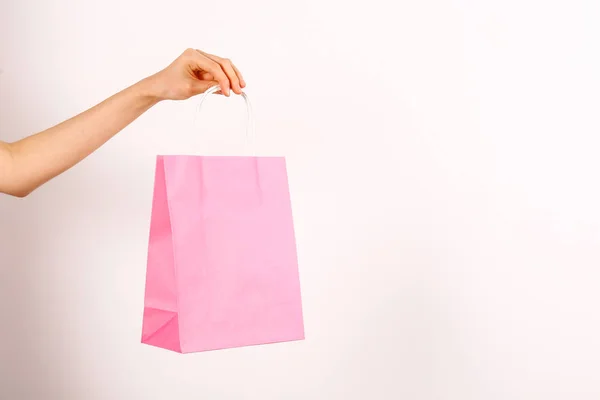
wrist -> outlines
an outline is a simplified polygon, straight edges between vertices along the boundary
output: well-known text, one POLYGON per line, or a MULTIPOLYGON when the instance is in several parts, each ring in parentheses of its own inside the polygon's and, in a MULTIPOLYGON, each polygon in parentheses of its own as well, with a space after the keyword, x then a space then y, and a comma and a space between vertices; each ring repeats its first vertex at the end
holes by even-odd
POLYGON ((140 81, 136 85, 136 90, 139 96, 140 96, 152 104, 155 104, 165 99, 163 91, 160 87, 154 74, 140 81))

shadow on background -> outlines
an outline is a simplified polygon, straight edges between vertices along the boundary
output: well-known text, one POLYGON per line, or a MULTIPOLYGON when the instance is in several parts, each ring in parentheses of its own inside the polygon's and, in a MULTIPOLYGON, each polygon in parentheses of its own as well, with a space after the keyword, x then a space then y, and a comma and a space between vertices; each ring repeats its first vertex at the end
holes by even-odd
POLYGON ((2 232, 0 278, 0 320, 2 324, 0 335, 0 399, 68 399, 82 396, 72 384, 72 374, 76 368, 69 350, 69 327, 64 323, 63 314, 69 311, 57 306, 52 287, 51 271, 41 255, 40 246, 47 238, 47 232, 39 224, 39 212, 33 210, 34 202, 25 200, 20 204, 13 204, 3 199, 0 230, 2 232), (7 216, 7 207, 12 214, 7 216))

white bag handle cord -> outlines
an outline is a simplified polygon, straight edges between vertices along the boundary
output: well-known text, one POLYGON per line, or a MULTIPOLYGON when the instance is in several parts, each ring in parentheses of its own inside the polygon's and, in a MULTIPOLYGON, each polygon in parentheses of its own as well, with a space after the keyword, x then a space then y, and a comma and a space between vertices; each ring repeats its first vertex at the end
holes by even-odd
MULTIPOLYGON (((255 138, 254 120, 253 116, 252 107, 249 99, 246 93, 242 92, 241 96, 244 98, 246 106, 247 112, 246 137, 246 142, 247 144, 251 136, 254 140, 255 138)), ((209 88, 201 95, 199 103, 197 110, 197 114, 199 114, 203 103, 208 96, 220 90, 220 86, 216 85, 209 88)))

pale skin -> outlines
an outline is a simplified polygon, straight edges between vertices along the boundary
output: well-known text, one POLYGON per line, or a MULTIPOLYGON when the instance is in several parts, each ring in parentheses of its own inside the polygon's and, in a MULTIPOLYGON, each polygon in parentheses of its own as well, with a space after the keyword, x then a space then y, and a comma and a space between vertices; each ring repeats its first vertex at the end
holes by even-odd
POLYGON ((130 86, 91 108, 55 126, 12 143, 0 142, 0 192, 17 197, 25 197, 44 184, 77 164, 96 150, 153 106, 164 100, 184 100, 204 92, 212 86, 220 85, 220 94, 230 97, 231 93, 241 94, 246 84, 240 72, 231 61, 196 49, 187 49, 166 68, 130 86))

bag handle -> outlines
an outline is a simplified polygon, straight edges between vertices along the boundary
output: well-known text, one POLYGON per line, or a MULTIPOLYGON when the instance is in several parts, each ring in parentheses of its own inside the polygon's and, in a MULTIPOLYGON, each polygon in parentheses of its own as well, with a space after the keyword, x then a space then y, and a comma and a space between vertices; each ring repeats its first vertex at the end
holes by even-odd
MULTIPOLYGON (((251 136, 255 140, 254 118, 251 103, 246 93, 242 91, 241 95, 245 101, 247 113, 246 135, 245 140, 247 144, 251 136)), ((220 90, 220 85, 215 85, 206 90, 201 96, 199 102, 197 109, 197 115, 199 115, 203 103, 208 96, 220 90)))

